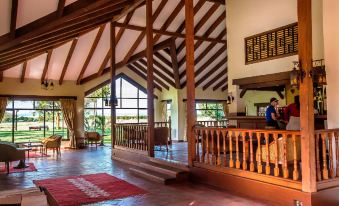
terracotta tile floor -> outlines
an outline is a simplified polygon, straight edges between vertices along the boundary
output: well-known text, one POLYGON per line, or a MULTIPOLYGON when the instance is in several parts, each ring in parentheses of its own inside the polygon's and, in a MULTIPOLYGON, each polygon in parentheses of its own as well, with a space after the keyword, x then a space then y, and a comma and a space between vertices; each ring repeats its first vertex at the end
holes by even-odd
POLYGON ((103 202, 93 205, 119 205, 127 206, 132 205, 153 206, 163 206, 167 205, 184 206, 195 206, 199 205, 204 206, 216 206, 220 205, 235 206, 258 206, 264 205, 263 203, 232 194, 225 191, 218 190, 201 184, 185 183, 167 186, 151 182, 135 176, 128 171, 128 166, 122 163, 111 160, 110 156, 111 152, 110 147, 106 147, 90 148, 74 151, 68 150, 62 151, 62 156, 58 158, 57 157, 33 158, 29 159, 28 162, 33 162, 38 170, 37 172, 17 173, 8 175, 0 174, 0 190, 16 189, 34 186, 31 180, 38 179, 43 179, 64 176, 86 174, 104 172, 125 180, 142 188, 149 192, 145 195, 103 202))
POLYGON ((167 153, 166 148, 167 147, 163 146, 161 147, 161 151, 159 146, 158 146, 155 147, 155 158, 161 159, 169 161, 179 162, 187 165, 188 163, 188 157, 187 142, 180 142, 178 143, 174 143, 168 147, 169 149, 167 153))

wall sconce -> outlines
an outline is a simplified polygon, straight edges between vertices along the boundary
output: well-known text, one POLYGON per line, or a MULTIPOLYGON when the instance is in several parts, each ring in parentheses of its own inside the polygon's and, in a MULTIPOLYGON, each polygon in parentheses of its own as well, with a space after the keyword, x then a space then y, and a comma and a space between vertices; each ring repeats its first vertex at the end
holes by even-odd
POLYGON ((305 76, 305 72, 301 69, 300 64, 298 61, 293 61, 294 66, 290 74, 290 83, 293 88, 297 88, 304 77, 305 76))
POLYGON ((231 104, 234 100, 235 99, 233 95, 231 94, 233 93, 229 93, 227 99, 227 104, 231 104))
MULTIPOLYGON (((326 84, 326 73, 323 59, 319 59, 321 60, 316 60, 312 61, 312 65, 313 67, 311 71, 310 72, 310 77, 312 77, 313 83, 317 86, 327 85, 326 84)), ((293 62, 294 66, 290 74, 290 83, 292 87, 297 88, 303 80, 306 75, 306 73, 301 67, 300 63, 301 62, 295 61, 293 62), (298 69, 299 67, 299 71, 298 69)))
POLYGON ((41 88, 45 90, 53 90, 54 88, 54 84, 52 80, 45 80, 41 82, 41 88))

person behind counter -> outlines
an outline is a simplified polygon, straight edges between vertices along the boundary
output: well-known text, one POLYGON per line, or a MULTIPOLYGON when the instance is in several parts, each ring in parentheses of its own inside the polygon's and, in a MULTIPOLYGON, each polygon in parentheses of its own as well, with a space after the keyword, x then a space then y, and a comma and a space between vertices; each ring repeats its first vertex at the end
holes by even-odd
POLYGON ((286 130, 300 130, 300 100, 298 95, 294 97, 294 103, 288 105, 284 111, 284 119, 286 124, 286 130))
POLYGON ((279 113, 277 112, 278 100, 278 99, 274 98, 274 97, 270 99, 270 105, 267 107, 266 112, 266 122, 267 126, 274 127, 277 129, 279 129, 280 128, 278 122, 278 120, 280 117, 279 113))

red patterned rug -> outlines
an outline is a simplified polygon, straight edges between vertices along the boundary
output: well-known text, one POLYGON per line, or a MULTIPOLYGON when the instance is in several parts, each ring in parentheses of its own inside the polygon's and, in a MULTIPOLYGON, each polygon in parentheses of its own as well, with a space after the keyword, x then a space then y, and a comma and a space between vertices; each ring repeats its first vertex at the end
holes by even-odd
MULTIPOLYGON (((19 169, 17 169, 13 168, 17 165, 11 164, 10 163, 10 168, 9 173, 15 173, 28 172, 37 171, 37 170, 34 164, 32 163, 27 163, 25 164, 29 166, 30 167, 19 169)), ((5 166, 6 165, 2 165, 1 167, 0 165, 0 174, 7 174, 7 172, 5 166)))
POLYGON ((50 157, 50 155, 39 153, 30 152, 29 155, 29 157, 27 153, 26 154, 26 158, 35 158, 46 157, 50 157))
POLYGON ((59 206, 64 206, 79 205, 98 202, 115 199, 138 195, 146 193, 146 191, 129 183, 125 181, 105 173, 98 173, 100 174, 95 174, 75 176, 70 176, 61 178, 57 178, 41 180, 34 180, 34 183, 38 186, 45 188, 59 206))

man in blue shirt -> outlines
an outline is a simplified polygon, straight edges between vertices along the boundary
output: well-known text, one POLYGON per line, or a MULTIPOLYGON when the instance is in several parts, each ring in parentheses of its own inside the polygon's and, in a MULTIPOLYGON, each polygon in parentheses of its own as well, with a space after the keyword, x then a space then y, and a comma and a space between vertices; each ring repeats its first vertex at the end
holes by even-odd
POLYGON ((278 101, 279 100, 274 97, 270 99, 270 105, 267 107, 266 112, 266 120, 267 126, 276 127, 274 128, 279 129, 278 122, 278 120, 280 116, 278 112, 277 111, 278 101))

